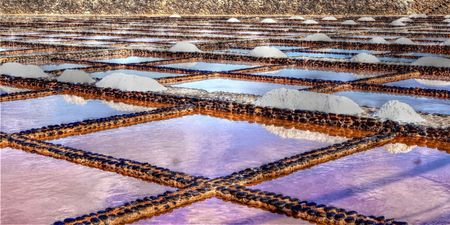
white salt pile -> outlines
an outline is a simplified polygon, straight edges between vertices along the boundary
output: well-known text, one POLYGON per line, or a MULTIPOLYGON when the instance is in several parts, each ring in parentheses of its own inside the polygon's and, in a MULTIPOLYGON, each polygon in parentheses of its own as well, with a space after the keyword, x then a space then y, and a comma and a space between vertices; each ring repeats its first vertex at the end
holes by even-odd
POLYGON ((183 41, 184 42, 179 42, 177 43, 169 49, 169 51, 174 52, 201 52, 201 50, 199 49, 193 44, 189 42, 183 41))
POLYGON ((357 25, 357 23, 353 20, 346 20, 341 23, 343 25, 357 25))
POLYGON ((170 15, 169 17, 172 18, 181 18, 181 16, 180 15, 175 13, 175 14, 170 15))
POLYGON ((415 79, 416 82, 417 80, 417 82, 425 85, 434 86, 450 86, 450 81, 435 80, 419 79, 415 79))
POLYGON ((292 16, 288 19, 293 20, 304 20, 305 18, 301 16, 292 16))
POLYGON ((375 37, 373 38, 368 41, 369 43, 378 44, 386 44, 390 43, 383 38, 381 37, 375 37))
POLYGON ((343 137, 336 136, 332 136, 327 134, 318 132, 314 132, 307 130, 301 130, 293 128, 289 129, 282 127, 270 125, 263 125, 264 128, 271 133, 272 133, 280 137, 287 139, 300 139, 313 141, 322 142, 326 143, 333 144, 341 143, 348 140, 347 138, 343 137))
POLYGON ((151 78, 128 74, 120 73, 112 73, 96 83, 96 87, 109 88, 118 89, 124 91, 137 91, 141 92, 154 91, 165 91, 167 88, 160 84, 155 80, 151 78))
POLYGON ((14 62, 12 63, 5 63, 0 66, 0 74, 8 75, 17 77, 30 78, 46 78, 51 77, 43 71, 39 66, 33 65, 25 65, 20 63, 16 63, 14 62))
POLYGON ((332 16, 329 16, 322 18, 322 20, 327 21, 335 21, 338 19, 336 17, 332 16))
POLYGON ((258 46, 260 47, 255 47, 249 54, 252 56, 257 57, 261 57, 278 58, 283 58, 287 57, 287 55, 278 49, 273 47, 267 46, 258 46))
POLYGON ((238 23, 241 21, 239 19, 235 18, 230 18, 226 21, 232 23, 238 23))
POLYGON ((446 19, 442 21, 445 22, 450 23, 450 18, 446 19))
POLYGON ((392 154, 407 153, 413 150, 413 149, 418 146, 409 146, 405 144, 401 143, 390 143, 392 144, 387 144, 383 146, 385 150, 392 154))
POLYGON ((450 18, 450 15, 446 15, 446 16, 443 17, 445 18, 450 18))
POLYGON ((377 21, 372 17, 361 17, 357 20, 359 21, 368 22, 372 22, 377 21))
POLYGON ((318 22, 314 20, 310 19, 304 21, 301 23, 306 24, 318 24, 318 22))
POLYGON ((266 18, 262 20, 261 19, 261 23, 277 23, 277 21, 273 19, 269 18, 266 18))
POLYGON ((312 34, 307 36, 302 40, 309 41, 332 41, 332 40, 328 35, 320 33, 316 33, 318 34, 312 34))
POLYGON ((399 20, 397 21, 406 22, 412 22, 413 20, 411 18, 407 17, 402 17, 396 20, 399 20))
POLYGON ((111 108, 117 110, 117 111, 132 112, 141 112, 153 110, 153 108, 151 108, 140 106, 133 105, 127 104, 120 102, 106 101, 102 101, 111 108))
POLYGON ((408 17, 413 18, 426 18, 429 17, 425 14, 412 14, 408 17))
POLYGON ((300 109, 298 110, 318 111, 327 113, 344 114, 356 115, 362 113, 363 111, 356 103, 347 97, 331 95, 327 94, 295 90, 293 89, 280 88, 278 89, 274 89, 270 91, 256 101, 254 105, 265 107, 272 107, 289 109, 293 110, 300 109))
POLYGON ((442 43, 444 44, 442 45, 448 45, 446 46, 450 45, 450 39, 448 39, 442 43))
POLYGON ((405 103, 395 100, 391 100, 381 106, 381 108, 373 115, 382 119, 386 119, 405 123, 418 123, 426 121, 417 113, 415 111, 412 107, 405 103))
POLYGON ((377 57, 371 54, 365 53, 360 53, 354 56, 350 59, 351 62, 366 63, 379 63, 380 61, 377 57))
POLYGON ((412 65, 421 66, 425 66, 442 67, 450 67, 450 59, 442 57, 422 57, 418 59, 414 62, 410 64, 412 65))
POLYGON ((397 39, 393 42, 396 44, 404 44, 411 45, 415 44, 411 39, 403 37, 397 39))
POLYGON ((77 105, 86 105, 88 102, 89 101, 81 97, 73 95, 63 95, 63 97, 64 101, 70 104, 77 105))
POLYGON ((67 69, 69 70, 65 70, 61 75, 56 78, 57 81, 62 82, 72 83, 89 84, 94 83, 95 81, 90 74, 87 73, 81 70, 75 70, 67 69))
POLYGON ((392 26, 406 26, 406 25, 403 21, 399 20, 395 20, 389 24, 392 26))

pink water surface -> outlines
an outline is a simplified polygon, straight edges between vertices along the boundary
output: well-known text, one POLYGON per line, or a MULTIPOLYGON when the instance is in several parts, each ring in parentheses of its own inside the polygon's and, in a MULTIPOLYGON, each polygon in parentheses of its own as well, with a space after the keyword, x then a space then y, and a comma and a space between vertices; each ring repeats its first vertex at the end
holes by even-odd
POLYGON ((393 217, 414 224, 450 224, 450 154, 433 149, 418 147, 407 153, 392 154, 381 147, 310 168, 291 175, 258 185, 256 188, 279 193, 317 202, 336 206, 370 215, 393 217))
POLYGON ((289 156, 325 146, 331 144, 320 141, 282 137, 270 132, 267 128, 260 124, 243 121, 234 121, 202 115, 193 115, 168 120, 158 121, 78 136, 69 137, 52 141, 53 142, 81 149, 153 164, 159 166, 196 175, 215 177, 229 174, 249 167, 253 167, 289 156))
POLYGON ((135 222, 136 225, 151 224, 243 224, 250 225, 263 224, 267 225, 272 224, 272 225, 279 224, 310 224, 305 221, 270 212, 255 208, 251 208, 229 202, 222 201, 213 197, 204 201, 195 203, 189 206, 177 209, 172 212, 148 219, 135 222))
POLYGON ((1 224, 50 224, 58 220, 62 220, 68 217, 74 217, 122 204, 135 199, 158 194, 171 189, 166 187, 117 174, 70 163, 65 161, 8 148, 0 149, 1 159, 1 224))

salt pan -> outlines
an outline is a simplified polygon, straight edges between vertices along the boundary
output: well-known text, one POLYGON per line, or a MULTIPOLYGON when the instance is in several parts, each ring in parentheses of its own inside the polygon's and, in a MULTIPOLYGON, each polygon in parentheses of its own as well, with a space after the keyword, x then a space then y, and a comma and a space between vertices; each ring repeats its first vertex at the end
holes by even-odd
POLYGON ((3 74, 17 77, 30 78, 47 78, 50 76, 44 72, 39 66, 33 65, 26 65, 19 63, 11 62, 13 63, 5 63, 0 66, 0 74, 3 74))
POLYGON ((316 34, 312 34, 305 37, 304 40, 309 41, 332 41, 332 39, 328 36, 326 34, 318 33, 316 34))
POLYGON ((399 20, 394 20, 394 21, 390 23, 390 25, 395 26, 406 26, 405 22, 404 24, 403 21, 399 20))
POLYGON ((88 84, 95 83, 95 81, 91 76, 91 75, 83 71, 79 70, 74 70, 68 69, 70 70, 65 70, 61 75, 56 78, 56 80, 60 82, 75 83, 81 83, 88 84))
POLYGON ((344 114, 356 115, 361 113, 364 111, 353 101, 346 97, 313 92, 301 91, 283 88, 275 89, 270 91, 256 101, 254 105, 265 107, 272 107, 289 109, 293 110, 300 109, 298 110, 318 111, 327 113, 344 114))
POLYGON ((189 42, 179 42, 177 43, 169 49, 169 51, 174 52, 201 52, 201 50, 197 48, 198 47, 189 42))
POLYGON ((351 62, 366 63, 379 63, 380 61, 377 57, 371 54, 365 53, 360 53, 354 56, 350 59, 351 62))
POLYGON ((172 18, 181 18, 181 16, 180 15, 175 13, 175 14, 170 15, 169 17, 172 18))
POLYGON ((450 67, 450 59, 442 57, 422 57, 420 58, 411 64, 411 65, 424 66, 443 67, 450 67))
POLYGON ((391 100, 382 105, 380 109, 373 115, 382 119, 386 119, 405 123, 418 123, 426 121, 417 113, 415 111, 412 107, 405 103, 401 102, 397 100, 391 100))
POLYGON ((128 74, 120 73, 112 73, 96 83, 96 87, 109 88, 118 89, 124 91, 136 91, 140 92, 155 91, 165 91, 167 88, 160 84, 155 80, 151 78, 128 74))
POLYGON ((278 49, 273 47, 267 46, 258 46, 260 47, 256 47, 249 53, 251 56, 258 57, 262 57, 279 58, 283 58, 287 57, 287 55, 278 49))

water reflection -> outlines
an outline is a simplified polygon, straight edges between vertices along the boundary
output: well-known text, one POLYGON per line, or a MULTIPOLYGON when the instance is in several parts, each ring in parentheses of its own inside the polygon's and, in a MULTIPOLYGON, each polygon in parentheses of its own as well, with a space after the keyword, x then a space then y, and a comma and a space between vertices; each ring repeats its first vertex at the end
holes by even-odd
POLYGON ((427 148, 417 147, 408 152, 401 154, 392 154, 381 147, 369 151, 353 155, 316 166, 276 180, 260 184, 256 188, 285 194, 322 203, 353 210, 369 215, 382 215, 406 221, 413 224, 448 224, 450 208, 450 173, 450 154, 427 148))
POLYGON ((388 101, 393 100, 397 100, 408 104, 412 107, 417 111, 429 113, 450 114, 450 102, 449 100, 424 97, 401 95, 396 95, 380 93, 368 92, 348 91, 343 92, 338 92, 334 95, 346 96, 353 100, 360 105, 363 106, 378 108, 388 101))
POLYGON ((79 64, 64 63, 62 64, 49 64, 41 65, 40 67, 45 71, 59 70, 66 69, 83 68, 89 67, 87 65, 79 64))
POLYGON ((121 111, 110 107, 100 100, 90 100, 88 101, 80 97, 72 96, 54 95, 56 96, 51 96, 18 101, 2 102, 1 105, 1 114, 2 120, 1 127, 1 131, 6 132, 16 132, 33 128, 39 128, 43 126, 74 122, 89 119, 93 119, 128 113, 128 111, 121 111))
POLYGON ((271 83, 263 82, 250 81, 246 81, 227 79, 223 79, 219 78, 217 79, 212 79, 190 82, 173 85, 171 85, 175 87, 192 88, 205 90, 209 92, 216 92, 221 91, 226 92, 248 94, 263 95, 271 90, 278 88, 299 89, 306 88, 305 86, 291 85, 287 85, 271 83))
POLYGON ((229 174, 249 167, 253 167, 289 156, 329 145, 327 142, 323 142, 319 139, 313 140, 300 137, 294 138, 284 138, 270 132, 263 125, 241 121, 234 121, 199 115, 191 115, 162 121, 158 121, 78 136, 69 137, 52 141, 53 142, 91 151, 99 152, 118 157, 140 161, 196 175, 215 177, 229 174))
POLYGON ((68 162, 8 148, 0 149, 1 159, 1 224, 49 224, 70 217, 84 214, 120 205, 126 202, 152 195, 159 194, 172 189, 166 187, 113 173, 74 164, 68 162))
POLYGON ((435 90, 445 90, 450 91, 450 82, 448 81, 429 80, 419 79, 408 79, 404 80, 394 82, 384 84, 390 86, 402 87, 413 88, 434 89, 435 90))

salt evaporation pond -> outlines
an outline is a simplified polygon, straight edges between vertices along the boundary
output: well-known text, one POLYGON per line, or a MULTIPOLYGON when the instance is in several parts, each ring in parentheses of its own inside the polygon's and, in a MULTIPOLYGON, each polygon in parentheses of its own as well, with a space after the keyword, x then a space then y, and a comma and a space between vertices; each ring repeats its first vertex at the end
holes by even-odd
POLYGON ((135 199, 160 194, 173 188, 167 187, 114 173, 87 167, 48 157, 9 148, 0 149, 2 178, 1 183, 1 224, 51 224, 56 221, 75 216, 79 216, 107 208, 118 206, 135 199))
MULTIPOLYGON (((445 90, 450 91, 450 84, 448 85, 431 85, 417 81, 416 79, 408 79, 404 80, 398 81, 384 84, 384 85, 391 86, 399 87, 414 88, 432 89, 435 90, 445 90)), ((439 81, 433 80, 430 81, 434 81, 438 82, 439 81)))
POLYGON ((353 54, 366 53, 370 54, 374 54, 389 53, 386 51, 376 51, 372 50, 356 49, 347 49, 329 48, 324 48, 322 49, 317 49, 316 51, 330 52, 335 53, 340 53, 353 54))
POLYGON ((45 71, 60 70, 67 69, 84 68, 88 67, 88 65, 81 64, 63 63, 61 64, 50 64, 40 65, 41 68, 45 71))
POLYGON ((209 92, 215 92, 219 91, 233 93, 248 94, 263 95, 271 90, 278 88, 301 89, 306 88, 306 86, 293 85, 289 85, 270 83, 265 82, 247 81, 228 79, 216 78, 218 79, 210 79, 198 81, 182 83, 180 84, 172 85, 173 87, 192 88, 205 90, 209 92))
POLYGON ((93 62, 115 63, 118 64, 124 64, 139 63, 157 61, 162 60, 165 58, 147 57, 140 57, 130 56, 132 57, 120 58, 106 59, 100 60, 96 60, 93 62))
POLYGON ((394 63, 411 63, 417 60, 415 59, 407 58, 391 57, 380 57, 378 58, 381 62, 394 63))
POLYGON ((319 141, 302 138, 284 138, 272 132, 263 125, 244 121, 234 121, 202 115, 192 115, 161 121, 157 121, 93 133, 79 136, 74 136, 51 141, 52 142, 85 150, 92 151, 118 157, 144 162, 182 172, 210 177, 223 176, 249 167, 253 167, 299 153, 330 145, 329 141, 337 138, 330 136, 319 141))
POLYGON ((366 215, 384 216, 388 218, 394 218, 414 224, 450 224, 450 173, 450 154, 439 150, 421 147, 414 148, 409 152, 402 152, 392 153, 381 147, 364 152, 352 155, 333 161, 315 166, 309 169, 302 170, 291 175, 257 185, 255 188, 279 193, 315 202, 319 204, 326 204, 350 210, 354 210, 366 215))
POLYGON ((273 213, 256 208, 252 208, 220 200, 215 198, 211 198, 185 207, 176 209, 170 213, 165 214, 147 219, 138 221, 132 224, 134 225, 155 224, 237 224, 243 224, 252 225, 263 224, 267 225, 282 224, 309 224, 308 222, 283 215, 273 213))
POLYGON ((185 74, 178 74, 166 73, 158 72, 146 71, 134 70, 120 69, 118 70, 113 70, 97 72, 91 73, 91 75, 97 78, 102 78, 113 73, 122 73, 129 74, 146 77, 155 78, 171 77, 176 76, 181 76, 185 74))
POLYGON ((191 62, 187 63, 182 63, 172 64, 162 65, 158 67, 164 67, 178 69, 200 70, 207 71, 219 72, 222 71, 229 71, 234 70, 245 69, 255 67, 254 65, 240 64, 215 63, 203 62, 191 62))
POLYGON ((405 95, 398 95, 379 93, 371 92, 349 91, 340 92, 334 93, 336 95, 345 96, 351 99, 361 106, 365 106, 369 107, 378 108, 388 101, 393 100, 397 100, 407 104, 413 107, 417 111, 428 113, 446 114, 449 115, 450 113, 450 100, 432 98, 426 97, 411 96, 405 95))
POLYGON ((273 71, 257 73, 253 73, 256 75, 276 76, 283 77, 301 78, 308 79, 330 80, 335 81, 351 81, 359 79, 371 77, 376 76, 374 75, 360 74, 348 72, 340 72, 330 71, 314 70, 300 69, 290 68, 288 69, 284 69, 273 71))
POLYGON ((46 97, 16 101, 1 102, 1 117, 2 115, 1 131, 9 133, 27 130, 33 128, 39 128, 44 126, 75 122, 83 120, 101 118, 115 115, 131 113, 127 111, 120 111, 112 108, 104 102, 99 100, 84 100, 81 98, 74 96, 55 95, 46 97))

